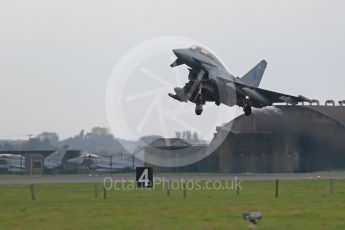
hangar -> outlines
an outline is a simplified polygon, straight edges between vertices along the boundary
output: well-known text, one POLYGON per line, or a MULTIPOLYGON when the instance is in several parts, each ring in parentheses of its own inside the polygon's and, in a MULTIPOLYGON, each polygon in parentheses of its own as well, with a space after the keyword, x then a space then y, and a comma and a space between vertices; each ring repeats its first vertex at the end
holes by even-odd
MULTIPOLYGON (((212 154, 193 164, 181 167, 158 167, 146 163, 147 166, 153 166, 156 171, 205 172, 236 173, 247 173, 300 172, 310 172, 340 169, 345 169, 345 101, 340 101, 338 105, 332 100, 327 100, 324 105, 320 105, 319 101, 313 100, 311 104, 305 105, 277 105, 254 110, 251 116, 242 115, 222 126, 216 128, 216 132, 209 146, 218 146, 212 154)), ((183 140, 177 138, 167 139, 162 138, 155 141, 145 148, 145 154, 146 160, 151 156, 159 155, 171 159, 180 154, 192 154, 197 150, 206 153, 209 147, 205 146, 193 146, 183 140)))
POLYGON ((217 142, 220 138, 224 138, 224 140, 213 154, 219 155, 219 172, 225 173, 234 172, 254 172, 258 173, 281 172, 310 172, 345 168, 345 106, 344 101, 340 101, 338 106, 331 100, 327 100, 325 105, 321 105, 317 100, 313 100, 313 104, 292 106, 290 105, 282 105, 272 106, 257 110, 253 110, 253 114, 250 117, 242 115, 236 118, 225 125, 217 128, 217 132, 214 137, 210 145, 217 142))

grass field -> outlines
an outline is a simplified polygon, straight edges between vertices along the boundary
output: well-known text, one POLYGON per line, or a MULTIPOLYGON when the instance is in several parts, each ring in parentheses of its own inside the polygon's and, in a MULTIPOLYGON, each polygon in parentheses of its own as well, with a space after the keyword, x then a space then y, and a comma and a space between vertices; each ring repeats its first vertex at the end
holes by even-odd
POLYGON ((71 184, 41 184, 35 186, 36 194, 36 200, 32 201, 28 185, 0 185, 0 229, 247 229, 248 223, 242 219, 242 212, 260 210, 264 216, 258 224, 258 229, 345 229, 345 180, 334 180, 334 193, 329 194, 329 180, 281 180, 279 185, 279 198, 274 197, 275 181, 242 181, 240 194, 236 195, 236 190, 187 190, 187 197, 183 199, 182 190, 172 190, 169 198, 161 186, 154 189, 125 191, 114 190, 108 191, 107 199, 103 199, 102 184, 98 185, 98 197, 94 198, 94 185, 85 183, 71 184))

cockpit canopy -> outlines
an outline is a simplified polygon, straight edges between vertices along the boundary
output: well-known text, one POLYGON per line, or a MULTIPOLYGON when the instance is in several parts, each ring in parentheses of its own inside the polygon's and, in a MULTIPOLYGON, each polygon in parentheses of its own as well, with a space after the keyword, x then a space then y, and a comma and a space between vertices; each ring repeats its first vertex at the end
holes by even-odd
POLYGON ((190 49, 200 53, 208 57, 217 63, 222 65, 220 61, 217 59, 215 55, 214 55, 206 49, 197 45, 195 45, 190 48, 190 49))
POLYGON ((204 54, 208 54, 210 52, 208 51, 204 48, 197 45, 195 45, 190 48, 193 50, 195 50, 204 54))

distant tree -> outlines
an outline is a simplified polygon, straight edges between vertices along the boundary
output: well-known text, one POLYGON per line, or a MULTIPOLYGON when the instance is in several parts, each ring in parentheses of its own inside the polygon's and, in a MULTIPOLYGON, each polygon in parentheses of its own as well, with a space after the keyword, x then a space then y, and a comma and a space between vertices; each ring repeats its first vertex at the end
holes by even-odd
POLYGON ((198 143, 199 141, 199 137, 197 132, 194 132, 193 135, 193 141, 194 143, 198 143))
POLYGON ((91 134, 94 136, 107 136, 112 135, 108 132, 110 131, 106 128, 100 127, 94 127, 93 129, 92 127, 91 134))
POLYGON ((85 133, 84 129, 82 129, 79 134, 78 137, 82 139, 84 138, 85 133))
POLYGON ((192 140, 192 135, 191 131, 186 131, 186 139, 185 140, 189 142, 193 141, 192 140))
POLYGON ((177 138, 181 138, 182 137, 181 132, 175 132, 176 139, 177 138))
POLYGON ((59 142, 59 137, 57 133, 53 132, 44 132, 40 134, 35 138, 38 138, 41 142, 45 142, 45 140, 49 140, 49 144, 56 146, 58 146, 59 142))
POLYGON ((2 147, 3 150, 13 150, 14 149, 13 145, 12 145, 7 142, 5 142, 2 147))
POLYGON ((78 149, 84 151, 96 153, 111 154, 119 154, 125 152, 122 146, 118 140, 114 138, 107 128, 99 127, 94 127, 90 132, 85 134, 84 129, 77 135, 71 138, 66 139, 62 143, 70 146, 70 148, 78 149))
POLYGON ((32 138, 26 142, 22 145, 22 149, 25 150, 50 150, 56 148, 56 146, 51 145, 49 139, 44 139, 43 141, 38 138, 32 138))

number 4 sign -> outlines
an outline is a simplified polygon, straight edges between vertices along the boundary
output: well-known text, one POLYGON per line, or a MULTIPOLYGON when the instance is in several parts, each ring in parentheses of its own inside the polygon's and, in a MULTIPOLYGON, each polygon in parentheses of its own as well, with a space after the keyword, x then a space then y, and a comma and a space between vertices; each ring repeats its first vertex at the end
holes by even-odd
POLYGON ((152 168, 150 167, 137 167, 136 170, 136 177, 137 187, 144 188, 152 188, 153 186, 153 175, 152 168))

